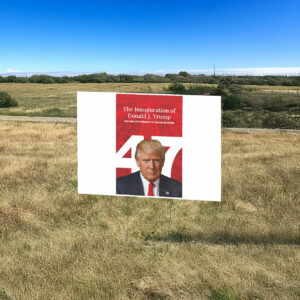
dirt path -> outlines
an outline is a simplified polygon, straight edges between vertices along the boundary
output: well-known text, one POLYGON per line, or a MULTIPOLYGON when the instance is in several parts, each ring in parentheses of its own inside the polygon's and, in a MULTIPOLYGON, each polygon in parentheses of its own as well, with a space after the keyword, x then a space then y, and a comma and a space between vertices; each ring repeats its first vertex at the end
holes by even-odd
POLYGON ((261 132, 272 132, 289 133, 300 134, 300 130, 288 129, 277 129, 259 128, 222 128, 222 131, 228 132, 244 133, 261 132))
MULTIPOLYGON (((0 121, 9 121, 30 122, 36 122, 57 123, 77 123, 77 118, 72 118, 50 117, 40 117, 18 116, 12 116, 0 115, 0 121)), ((255 132, 263 132, 267 131, 272 132, 286 132, 291 133, 300 134, 300 130, 286 129, 274 129, 254 128, 222 128, 223 131, 228 132, 246 133, 255 132)))
POLYGON ((12 116, 0 115, 0 121, 11 121, 30 122, 45 122, 50 123, 48 122, 61 123, 77 123, 77 118, 71 118, 53 117, 38 117, 20 116, 12 116))

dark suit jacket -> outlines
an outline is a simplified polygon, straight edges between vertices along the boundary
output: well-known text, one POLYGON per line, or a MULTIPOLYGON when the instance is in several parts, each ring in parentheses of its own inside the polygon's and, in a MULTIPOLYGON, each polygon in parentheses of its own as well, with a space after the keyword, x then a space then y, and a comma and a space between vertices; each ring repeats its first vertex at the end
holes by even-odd
MULTIPOLYGON (((121 177, 117 178, 116 189, 117 194, 132 195, 144 195, 143 184, 140 175, 140 171, 121 177)), ((162 175, 160 176, 159 191, 159 196, 164 197, 182 197, 182 184, 178 181, 168 177, 162 175)))

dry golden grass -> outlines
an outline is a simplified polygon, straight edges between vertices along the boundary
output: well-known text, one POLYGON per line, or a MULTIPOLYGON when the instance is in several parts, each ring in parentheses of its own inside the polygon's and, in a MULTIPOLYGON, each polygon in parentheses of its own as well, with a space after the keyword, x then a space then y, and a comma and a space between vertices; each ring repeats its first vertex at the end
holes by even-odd
POLYGON ((0 122, 0 299, 220 299, 300 299, 299 281, 300 271, 299 220, 300 168, 299 163, 300 135, 273 133, 253 133, 249 134, 223 133, 222 203, 214 203, 178 200, 174 201, 172 222, 168 236, 168 218, 170 202, 166 200, 97 196, 77 195, 76 125, 66 124, 43 124, 8 122, 0 122), (146 244, 160 243, 168 237, 170 245, 158 248, 144 249, 131 242, 125 243, 126 224, 128 220, 128 236, 146 244))
POLYGON ((85 83, 53 84, 3 83, 0 83, 0 91, 5 91, 11 94, 18 101, 19 105, 18 107, 10 108, 0 108, 0 114, 24 115, 41 116, 76 117, 76 113, 77 105, 76 101, 77 95, 77 91, 91 91, 114 92, 133 92, 140 93, 145 92, 162 93, 164 89, 169 85, 165 83, 153 83, 149 84, 137 83, 85 83))

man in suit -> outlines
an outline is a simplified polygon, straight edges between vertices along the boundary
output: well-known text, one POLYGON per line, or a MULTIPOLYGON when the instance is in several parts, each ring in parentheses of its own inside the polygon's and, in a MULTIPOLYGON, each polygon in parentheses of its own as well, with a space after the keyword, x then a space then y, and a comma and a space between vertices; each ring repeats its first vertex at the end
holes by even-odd
POLYGON ((137 165, 140 169, 140 171, 121 177, 117 178, 117 182, 116 186, 117 190, 117 194, 132 195, 157 196, 166 197, 182 197, 182 184, 178 181, 161 174, 165 159, 165 154, 166 150, 158 140, 149 140, 142 140, 137 146, 135 156, 137 165))

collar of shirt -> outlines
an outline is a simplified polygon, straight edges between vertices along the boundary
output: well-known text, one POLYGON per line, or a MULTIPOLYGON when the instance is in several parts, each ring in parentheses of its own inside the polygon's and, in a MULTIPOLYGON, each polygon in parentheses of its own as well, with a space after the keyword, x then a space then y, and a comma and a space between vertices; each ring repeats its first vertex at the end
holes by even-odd
MULTIPOLYGON (((144 177, 140 171, 140 176, 143 184, 144 194, 144 195, 148 195, 148 187, 150 182, 146 179, 144 177)), ((159 196, 159 186, 160 178, 156 179, 153 183, 155 186, 153 188, 153 192, 154 196, 159 196)))

